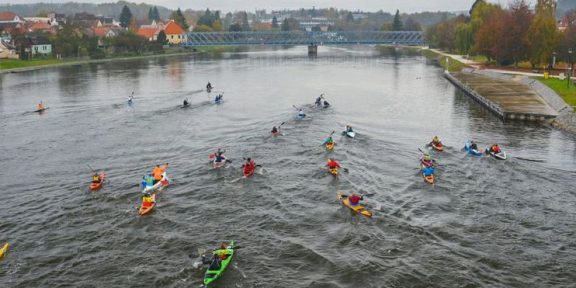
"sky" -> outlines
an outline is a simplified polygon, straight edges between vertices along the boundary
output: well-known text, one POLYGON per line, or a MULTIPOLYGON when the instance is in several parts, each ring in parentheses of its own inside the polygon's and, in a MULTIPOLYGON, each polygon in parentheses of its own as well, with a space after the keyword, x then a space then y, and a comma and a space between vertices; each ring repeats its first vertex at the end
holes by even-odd
MULTIPOLYGON (((139 3, 144 2, 150 4, 159 5, 173 9, 180 8, 184 9, 202 10, 209 8, 212 10, 218 10, 226 12, 243 10, 252 11, 256 9, 276 10, 287 9, 310 8, 314 6, 317 8, 325 8, 332 7, 341 9, 358 10, 369 12, 381 10, 392 13, 399 9, 401 13, 407 13, 427 11, 468 11, 475 0, 129 0, 127 1, 139 3)), ((0 0, 0 3, 7 4, 20 4, 41 2, 50 3, 58 3, 74 1, 72 0, 0 0)), ((77 2, 103 3, 108 2, 116 2, 116 0, 74 0, 77 2)), ((497 3, 507 6, 511 0, 490 0, 490 2, 497 3)), ((526 0, 532 5, 537 1, 535 0, 526 0)))

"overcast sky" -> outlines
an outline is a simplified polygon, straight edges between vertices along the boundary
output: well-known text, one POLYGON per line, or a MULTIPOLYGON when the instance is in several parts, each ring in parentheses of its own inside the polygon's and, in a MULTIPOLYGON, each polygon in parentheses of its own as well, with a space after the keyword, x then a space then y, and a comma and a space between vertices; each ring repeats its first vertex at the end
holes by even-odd
MULTIPOLYGON (((459 11, 468 10, 471 6, 474 0, 133 0, 129 2, 144 3, 159 5, 174 9, 179 7, 185 10, 190 8, 196 10, 209 8, 212 10, 230 11, 243 10, 253 11, 257 9, 277 10, 282 9, 311 8, 313 5, 317 8, 323 8, 332 7, 353 10, 359 9, 363 11, 375 11, 382 10, 386 12, 395 12, 397 8, 402 12, 441 11, 459 11)), ((0 0, 1 4, 17 4, 43 2, 48 3, 58 3, 74 1, 75 0, 0 0)), ((77 0, 74 2, 88 2, 93 3, 116 2, 111 0, 94 0, 90 1, 82 0, 77 0)), ((501 4, 506 7, 511 0, 489 0, 492 2, 501 4)), ((534 4, 537 0, 527 0, 530 4, 534 4)))

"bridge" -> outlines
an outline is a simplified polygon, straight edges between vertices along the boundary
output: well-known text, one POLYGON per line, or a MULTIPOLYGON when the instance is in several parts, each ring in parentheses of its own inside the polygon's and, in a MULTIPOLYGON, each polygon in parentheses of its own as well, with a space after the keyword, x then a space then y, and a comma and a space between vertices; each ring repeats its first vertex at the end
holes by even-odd
POLYGON ((231 45, 235 46, 254 45, 308 45, 310 54, 316 54, 316 47, 319 45, 373 45, 377 44, 386 45, 394 45, 421 46, 426 44, 422 31, 351 31, 329 32, 308 32, 300 31, 278 32, 270 32, 193 32, 187 33, 186 38, 182 45, 190 47, 203 46, 224 46, 231 45))

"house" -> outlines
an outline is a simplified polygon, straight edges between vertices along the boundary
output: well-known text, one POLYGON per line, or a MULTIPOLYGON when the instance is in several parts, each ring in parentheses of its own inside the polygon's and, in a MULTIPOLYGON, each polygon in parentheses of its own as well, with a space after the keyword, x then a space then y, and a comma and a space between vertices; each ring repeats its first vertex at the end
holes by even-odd
POLYGON ((23 47, 25 52, 30 53, 31 57, 38 56, 43 56, 48 55, 52 53, 52 46, 48 39, 40 36, 36 37, 30 37, 26 36, 15 40, 16 47, 23 47))
POLYGON ((182 28, 173 20, 171 20, 171 21, 167 23, 165 28, 164 29, 167 39, 170 44, 179 44, 186 41, 186 31, 182 28))
POLYGON ((158 28, 142 27, 140 27, 137 32, 137 35, 141 36, 145 38, 149 41, 152 42, 157 40, 158 35, 162 30, 158 28))
POLYGON ((46 32, 50 33, 55 34, 57 30, 53 26, 48 23, 42 22, 33 22, 28 25, 28 31, 33 32, 46 32))
POLYGON ((23 24, 25 21, 20 17, 15 14, 16 13, 10 12, 0 12, 0 23, 19 23, 23 24))
POLYGON ((18 57, 16 49, 16 47, 12 45, 5 41, 0 40, 0 59, 17 59, 18 57))

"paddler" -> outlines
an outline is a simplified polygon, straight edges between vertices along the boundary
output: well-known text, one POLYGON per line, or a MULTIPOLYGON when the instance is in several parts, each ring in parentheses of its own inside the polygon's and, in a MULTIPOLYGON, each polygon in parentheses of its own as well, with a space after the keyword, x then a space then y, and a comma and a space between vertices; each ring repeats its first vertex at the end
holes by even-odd
POLYGON ((470 149, 473 150, 478 150, 477 144, 473 141, 471 141, 470 149))
POLYGON ((256 164, 255 163, 251 158, 247 158, 245 163, 241 166, 244 167, 245 172, 246 170, 251 171, 255 169, 256 168, 256 164))
POLYGON ((42 101, 38 104, 37 105, 37 111, 40 111, 45 109, 43 104, 42 101))
POLYGON ((219 147, 217 151, 214 155, 215 157, 215 162, 222 162, 227 160, 227 158, 222 154, 226 151, 219 150, 221 149, 219 147))
POLYGON ((210 92, 212 89, 213 88, 210 82, 208 82, 208 84, 206 86, 207 91, 210 92))
POLYGON ((143 196, 142 201, 142 206, 143 208, 147 208, 151 207, 154 203, 154 201, 151 195, 147 193, 143 196))
POLYGON ((323 144, 324 145, 331 143, 333 144, 334 142, 332 135, 332 134, 326 138, 323 144))
POLYGON ((330 105, 325 99, 324 101, 323 108, 328 108, 330 105))
POLYGON ((206 259, 205 255, 201 255, 203 264, 210 264, 210 266, 207 270, 218 270, 220 269, 221 261, 225 260, 229 256, 228 247, 228 243, 224 242, 222 242, 219 248, 213 251, 212 259, 206 259))
POLYGON ((431 142, 431 144, 436 146, 440 144, 441 144, 441 142, 438 136, 434 136, 431 142))
POLYGON ((298 113, 298 117, 300 118, 304 118, 306 116, 303 110, 303 109, 300 108, 298 113))
POLYGON ((101 182, 101 178, 99 174, 97 173, 95 173, 92 177, 92 183, 99 183, 101 182))
POLYGON ((345 132, 348 133, 353 132, 352 126, 348 125, 346 125, 345 128, 345 132))
POLYGON ((336 162, 338 161, 332 159, 328 159, 327 162, 326 166, 330 169, 333 169, 340 168, 340 166, 339 162, 336 162))
POLYGON ((183 106, 185 107, 189 105, 189 103, 186 98, 183 102, 183 106))
POLYGON ((276 134, 279 133, 279 129, 275 126, 274 126, 271 131, 272 134, 276 134))
POLYGON ((424 166, 429 167, 433 166, 435 162, 435 160, 433 160, 430 154, 426 153, 421 157, 421 161, 424 166))
POLYGON ((352 193, 348 198, 348 199, 350 206, 354 206, 358 205, 361 200, 363 200, 363 196, 362 195, 358 195, 354 193, 352 193))
POLYGON ((489 151, 493 153, 497 154, 501 152, 501 149, 499 145, 498 144, 494 144, 490 147, 489 151))
POLYGON ((163 165, 162 166, 158 165, 153 169, 152 176, 154 177, 154 181, 155 183, 161 180, 165 171, 168 167, 168 163, 167 163, 163 165))
POLYGON ((134 92, 132 92, 132 93, 128 98, 128 104, 132 104, 133 102, 134 96, 134 92))
POLYGON ((320 107, 322 103, 322 99, 324 99, 323 96, 323 94, 320 95, 320 96, 316 98, 315 103, 316 106, 320 107))

